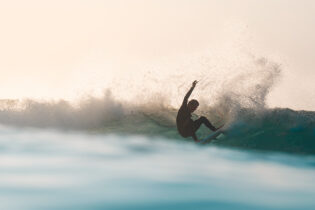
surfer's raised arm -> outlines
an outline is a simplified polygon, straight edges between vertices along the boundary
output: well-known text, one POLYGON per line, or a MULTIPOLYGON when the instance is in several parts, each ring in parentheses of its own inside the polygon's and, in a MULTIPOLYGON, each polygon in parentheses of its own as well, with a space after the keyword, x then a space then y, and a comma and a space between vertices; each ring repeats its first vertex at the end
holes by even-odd
POLYGON ((197 83, 196 79, 192 84, 192 86, 185 96, 183 102, 183 104, 186 104, 187 106, 188 100, 197 83))

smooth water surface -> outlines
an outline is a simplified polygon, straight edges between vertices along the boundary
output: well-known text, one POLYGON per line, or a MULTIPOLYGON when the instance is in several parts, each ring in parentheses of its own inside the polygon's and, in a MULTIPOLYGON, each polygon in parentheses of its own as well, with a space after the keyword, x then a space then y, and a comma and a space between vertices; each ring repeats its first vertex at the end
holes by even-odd
POLYGON ((159 138, 151 138, 143 136, 91 135, 80 133, 66 133, 52 130, 16 129, 1 127, 0 132, 0 203, 1 209, 140 209, 315 209, 315 156, 300 156, 266 152, 246 151, 226 149, 212 145, 197 145, 193 143, 159 138))

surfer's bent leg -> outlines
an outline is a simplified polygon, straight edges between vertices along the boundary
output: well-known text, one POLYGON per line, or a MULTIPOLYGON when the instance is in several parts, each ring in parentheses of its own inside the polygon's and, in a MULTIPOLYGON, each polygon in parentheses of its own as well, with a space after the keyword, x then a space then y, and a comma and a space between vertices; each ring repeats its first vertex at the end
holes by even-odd
POLYGON ((210 130, 215 131, 216 129, 209 121, 206 117, 203 116, 198 119, 199 120, 194 121, 193 128, 194 131, 196 132, 199 128, 202 125, 200 124, 205 124, 210 130))

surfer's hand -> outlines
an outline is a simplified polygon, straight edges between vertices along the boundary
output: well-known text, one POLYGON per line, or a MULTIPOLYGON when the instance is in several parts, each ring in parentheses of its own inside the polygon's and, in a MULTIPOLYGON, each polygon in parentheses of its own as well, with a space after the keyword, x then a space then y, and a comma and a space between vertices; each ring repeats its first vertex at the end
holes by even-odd
POLYGON ((195 87, 198 82, 196 79, 192 84, 192 87, 195 87))

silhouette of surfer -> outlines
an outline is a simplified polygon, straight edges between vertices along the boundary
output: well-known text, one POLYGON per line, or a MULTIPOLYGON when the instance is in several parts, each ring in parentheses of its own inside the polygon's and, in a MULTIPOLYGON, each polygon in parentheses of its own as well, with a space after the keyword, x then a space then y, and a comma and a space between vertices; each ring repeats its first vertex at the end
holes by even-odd
POLYGON ((192 137, 196 143, 197 142, 201 141, 196 137, 196 132, 200 127, 203 124, 209 128, 210 130, 215 131, 217 130, 209 121, 206 117, 202 116, 198 119, 194 121, 191 118, 191 114, 198 108, 199 104, 198 100, 193 99, 188 102, 188 100, 197 83, 197 81, 192 82, 192 86, 185 96, 181 106, 178 112, 176 120, 177 128, 180 135, 186 138, 188 137, 192 137))

